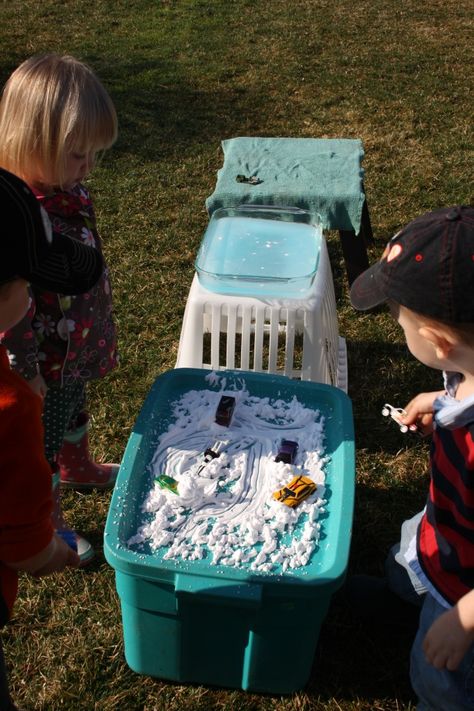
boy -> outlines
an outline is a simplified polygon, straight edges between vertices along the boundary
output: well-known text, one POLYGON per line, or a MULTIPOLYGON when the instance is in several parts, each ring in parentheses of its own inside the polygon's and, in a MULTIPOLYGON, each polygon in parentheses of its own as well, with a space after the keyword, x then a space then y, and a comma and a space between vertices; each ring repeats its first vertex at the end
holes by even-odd
MULTIPOLYGON (((42 398, 33 392, 24 379, 11 370, 6 350, 0 344, 0 628, 8 621, 16 597, 19 571, 24 571, 38 577, 79 565, 79 556, 54 532, 51 521, 52 501, 51 470, 44 456, 42 419, 42 398)), ((28 281, 50 290, 70 294, 82 293, 93 287, 102 272, 103 262, 98 251, 62 235, 59 239, 53 236, 50 222, 30 189, 17 177, 0 168, 0 204, 2 219, 0 230, 0 332, 7 330, 23 318, 29 306, 28 281)), ((0 640, 0 711, 12 711, 16 709, 9 695, 2 649, 0 640)))
POLYGON ((419 699, 418 711, 460 711, 474 708, 474 315, 474 207, 455 206, 428 213, 414 220, 395 236, 387 246, 381 260, 357 278, 351 289, 351 301, 355 308, 365 311, 387 301, 392 315, 403 329, 409 350, 421 363, 444 372, 445 390, 433 393, 423 393, 408 404, 404 424, 420 423, 423 428, 433 425, 433 435, 430 454, 431 480, 426 508, 419 518, 416 534, 406 549, 405 559, 413 576, 426 591, 417 634, 412 648, 410 673, 412 685, 419 699))

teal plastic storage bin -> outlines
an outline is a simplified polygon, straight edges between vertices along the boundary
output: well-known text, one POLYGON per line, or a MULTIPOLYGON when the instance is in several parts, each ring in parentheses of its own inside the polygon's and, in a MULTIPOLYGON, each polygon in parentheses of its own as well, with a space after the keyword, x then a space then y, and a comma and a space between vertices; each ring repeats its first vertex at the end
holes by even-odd
POLYGON ((131 434, 120 469, 105 527, 104 550, 106 559, 115 570, 117 589, 121 604, 126 661, 135 672, 159 678, 279 694, 291 693, 303 687, 309 679, 320 629, 333 593, 343 583, 349 554, 353 512, 355 467, 352 410, 349 398, 339 388, 312 382, 294 381, 282 376, 240 371, 221 371, 218 376, 226 378, 226 390, 233 381, 245 385, 251 396, 279 398, 289 402, 295 397, 307 407, 320 411, 325 418, 325 453, 330 459, 326 466, 326 513, 320 515, 321 533, 318 547, 307 565, 281 574, 255 573, 247 569, 213 565, 207 560, 163 560, 164 549, 153 552, 146 546, 134 551, 126 542, 135 535, 143 517, 141 507, 153 479, 150 464, 160 436, 172 423, 171 404, 191 390, 210 390, 209 370, 184 368, 170 371, 158 377, 150 391, 131 434))

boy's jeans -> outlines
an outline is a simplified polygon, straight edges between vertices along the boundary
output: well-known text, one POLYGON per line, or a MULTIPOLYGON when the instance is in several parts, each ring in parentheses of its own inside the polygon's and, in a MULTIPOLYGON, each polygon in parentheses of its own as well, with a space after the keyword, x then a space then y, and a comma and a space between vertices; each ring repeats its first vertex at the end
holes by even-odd
POLYGON ((404 556, 408 546, 416 531, 423 512, 419 513, 402 524, 400 543, 391 549, 386 561, 386 576, 390 589, 406 601, 423 606, 421 610, 418 631, 412 648, 410 673, 412 686, 419 699, 417 711, 474 711, 474 643, 470 648, 456 671, 438 670, 426 661, 422 647, 423 640, 432 623, 447 610, 433 598, 406 563, 404 556))
POLYGON ((446 612, 446 608, 441 605, 428 593, 426 596, 420 616, 419 628, 412 648, 410 673, 412 686, 419 699, 417 711, 472 711, 474 707, 474 643, 470 647, 457 670, 452 672, 445 669, 438 670, 426 661, 422 647, 423 640, 429 628, 440 615, 446 612))
POLYGON ((400 542, 392 547, 385 561, 385 575, 389 587, 393 592, 406 601, 421 607, 426 592, 426 588, 420 581, 408 565, 405 559, 405 554, 409 545, 416 534, 419 523, 424 512, 422 510, 410 519, 403 522, 401 529, 401 533, 400 542))

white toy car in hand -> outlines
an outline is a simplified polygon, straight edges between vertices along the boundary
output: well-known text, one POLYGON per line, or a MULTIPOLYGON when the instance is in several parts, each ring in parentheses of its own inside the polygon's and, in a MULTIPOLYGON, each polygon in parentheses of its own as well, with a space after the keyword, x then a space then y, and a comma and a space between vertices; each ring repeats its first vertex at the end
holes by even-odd
POLYGON ((400 421, 400 417, 406 414, 406 412, 403 408, 395 407, 387 403, 385 403, 382 411, 382 415, 387 417, 390 416, 399 426, 401 433, 407 433, 408 431, 415 432, 419 431, 416 424, 408 425, 404 424, 400 421))

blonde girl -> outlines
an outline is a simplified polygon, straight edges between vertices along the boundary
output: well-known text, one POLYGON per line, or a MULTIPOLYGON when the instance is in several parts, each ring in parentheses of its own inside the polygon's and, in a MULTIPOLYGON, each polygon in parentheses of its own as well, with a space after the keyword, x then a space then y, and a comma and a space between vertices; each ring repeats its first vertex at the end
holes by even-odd
MULTIPOLYGON (((66 235, 103 251, 90 195, 83 182, 95 164, 97 156, 115 142, 117 135, 117 116, 109 95, 90 67, 71 56, 48 54, 27 59, 12 74, 5 86, 0 103, 0 166, 21 177, 31 188, 49 216, 57 239, 66 235)), ((90 458, 87 433, 89 417, 84 400, 87 381, 105 376, 117 363, 115 326, 112 315, 112 298, 107 265, 101 278, 92 291, 76 296, 57 295, 32 286, 33 305, 25 318, 14 328, 4 334, 2 339, 18 372, 28 381, 32 389, 44 397, 45 452, 52 469, 56 495, 56 504, 53 520, 57 529, 67 528, 61 509, 58 483, 79 489, 112 487, 119 467, 114 464, 98 464, 90 458)), ((77 535, 78 551, 83 565, 94 556, 93 548, 83 537, 77 535)))

